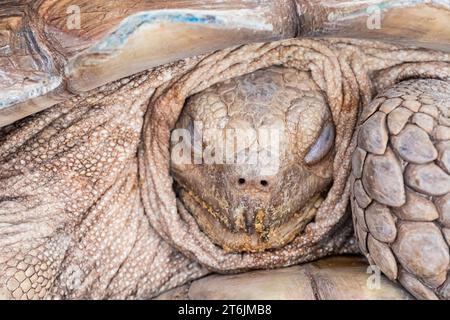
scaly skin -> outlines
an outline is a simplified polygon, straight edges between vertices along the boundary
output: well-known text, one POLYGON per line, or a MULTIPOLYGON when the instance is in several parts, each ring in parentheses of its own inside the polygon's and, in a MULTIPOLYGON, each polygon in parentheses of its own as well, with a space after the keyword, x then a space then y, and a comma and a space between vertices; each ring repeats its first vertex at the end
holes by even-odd
POLYGON ((354 154, 351 181, 353 191, 352 202, 356 232, 360 241, 360 249, 372 263, 378 265, 383 273, 392 280, 397 280, 416 297, 422 299, 450 299, 449 255, 450 233, 450 121, 450 81, 427 79, 404 81, 380 93, 372 102, 361 117, 362 126, 359 131, 358 146, 354 154))
POLYGON ((206 273, 202 268, 174 250, 158 236, 146 219, 139 193, 136 152, 139 143, 144 114, 148 100, 154 91, 154 86, 172 76, 172 67, 160 72, 156 70, 150 75, 142 75, 110 85, 87 97, 80 97, 25 120, 16 126, 4 129, 1 146, 1 163, 0 214, 1 218, 0 265, 1 296, 5 298, 28 299, 56 297, 71 298, 118 298, 151 297, 165 288, 169 288, 206 273))
POLYGON ((374 95, 408 77, 439 78, 448 81, 450 56, 441 53, 416 49, 407 49, 375 42, 332 39, 315 41, 293 39, 280 42, 248 45, 217 52, 159 68, 110 84, 91 93, 64 103, 3 129, 0 142, 0 294, 8 298, 149 298, 214 270, 221 272, 235 272, 258 268, 273 268, 312 260, 335 253, 354 251, 354 243, 347 209, 350 196, 349 180, 351 155, 356 145, 355 127, 360 105, 365 110, 374 95), (336 132, 332 177, 333 183, 312 222, 306 225, 303 233, 284 246, 270 251, 251 253, 231 253, 215 245, 200 229, 195 220, 176 199, 170 173, 170 136, 187 98, 213 85, 273 65, 279 65, 308 72, 315 84, 321 91, 331 113, 336 132))

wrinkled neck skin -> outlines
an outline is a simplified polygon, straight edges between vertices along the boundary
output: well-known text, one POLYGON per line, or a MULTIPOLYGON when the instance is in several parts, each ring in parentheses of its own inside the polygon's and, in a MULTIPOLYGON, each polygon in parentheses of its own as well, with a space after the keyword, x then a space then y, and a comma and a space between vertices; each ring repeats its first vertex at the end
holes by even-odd
MULTIPOLYGON (((449 59, 447 55, 416 49, 400 49, 395 46, 376 42, 334 39, 324 40, 303 40, 293 39, 273 43, 248 45, 221 51, 207 56, 160 95, 152 97, 151 110, 147 115, 143 133, 144 144, 139 153, 143 203, 151 223, 162 237, 183 253, 212 270, 220 272, 234 272, 257 268, 273 268, 307 261, 331 254, 350 251, 352 234, 347 208, 349 192, 348 181, 351 154, 355 144, 354 137, 358 114, 379 90, 412 76, 433 77, 437 75, 441 62, 449 59), (318 207, 313 219, 299 229, 300 233, 293 238, 288 239, 280 246, 271 246, 269 250, 254 250, 245 243, 241 246, 230 248, 220 237, 220 232, 214 233, 213 223, 219 224, 217 215, 207 208, 215 218, 205 222, 205 217, 192 217, 194 205, 188 203, 197 201, 197 205, 207 207, 209 203, 197 195, 182 196, 183 201, 178 201, 172 188, 173 182, 170 172, 170 131, 174 129, 188 98, 216 84, 272 66, 279 66, 305 72, 320 90, 330 111, 336 132, 334 156, 332 160, 332 182, 325 197, 318 207), (401 62, 408 60, 417 61, 406 66, 401 62)), ((178 182, 183 183, 183 178, 179 177, 178 182)))

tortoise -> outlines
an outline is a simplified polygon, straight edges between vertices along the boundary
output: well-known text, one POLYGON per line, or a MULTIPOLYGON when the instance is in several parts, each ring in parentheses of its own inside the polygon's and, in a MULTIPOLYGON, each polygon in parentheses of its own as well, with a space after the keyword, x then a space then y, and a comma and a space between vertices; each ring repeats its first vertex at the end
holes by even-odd
POLYGON ((441 1, 368 2, 272 1, 123 1, 19 1, 2 1, 0 20, 0 57, 2 81, 0 91, 0 297, 18 299, 49 298, 152 298, 211 273, 238 273, 258 269, 271 269, 304 264, 309 279, 314 268, 305 263, 332 255, 361 253, 389 279, 399 284, 418 299, 450 299, 450 61, 449 4, 441 1), (248 162, 265 154, 264 162, 248 162))

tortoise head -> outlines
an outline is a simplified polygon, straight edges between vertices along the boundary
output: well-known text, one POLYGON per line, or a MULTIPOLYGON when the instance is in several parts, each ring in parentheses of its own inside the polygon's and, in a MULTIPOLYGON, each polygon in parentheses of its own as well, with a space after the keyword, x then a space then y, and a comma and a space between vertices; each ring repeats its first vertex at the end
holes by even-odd
POLYGON ((189 98, 172 134, 171 170, 181 202, 196 219, 203 231, 217 244, 229 251, 248 251, 252 252, 281 247, 295 238, 314 217, 316 211, 322 200, 322 193, 326 192, 331 183, 334 139, 334 128, 330 110, 320 90, 307 73, 284 67, 271 67, 219 83, 189 98))

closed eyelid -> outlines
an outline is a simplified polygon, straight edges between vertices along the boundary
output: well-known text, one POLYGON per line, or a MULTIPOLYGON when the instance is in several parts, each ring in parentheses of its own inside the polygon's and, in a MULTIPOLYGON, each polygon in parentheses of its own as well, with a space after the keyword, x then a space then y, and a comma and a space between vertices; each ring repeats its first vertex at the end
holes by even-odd
POLYGON ((329 153, 332 148, 334 144, 335 134, 335 129, 333 123, 330 121, 328 121, 322 129, 321 132, 316 140, 309 150, 304 159, 307 164, 314 164, 318 162, 322 159, 329 153))

